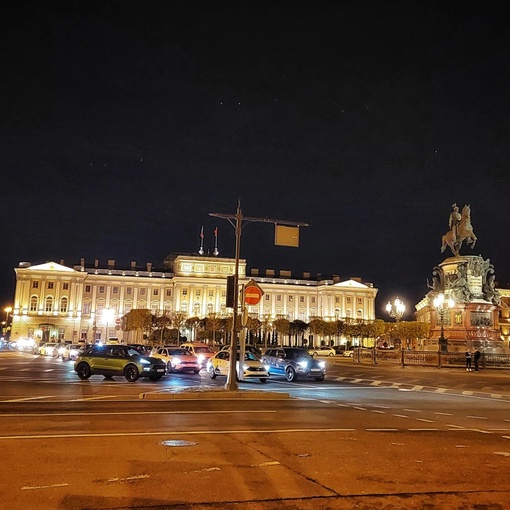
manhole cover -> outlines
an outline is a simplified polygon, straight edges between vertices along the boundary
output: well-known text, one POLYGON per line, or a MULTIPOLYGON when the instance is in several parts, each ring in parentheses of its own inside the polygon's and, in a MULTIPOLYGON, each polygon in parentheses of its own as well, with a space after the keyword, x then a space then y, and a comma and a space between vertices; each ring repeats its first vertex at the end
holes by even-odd
POLYGON ((179 440, 166 440, 168 441, 163 441, 161 444, 164 446, 173 447, 194 446, 198 444, 198 443, 193 441, 179 440))

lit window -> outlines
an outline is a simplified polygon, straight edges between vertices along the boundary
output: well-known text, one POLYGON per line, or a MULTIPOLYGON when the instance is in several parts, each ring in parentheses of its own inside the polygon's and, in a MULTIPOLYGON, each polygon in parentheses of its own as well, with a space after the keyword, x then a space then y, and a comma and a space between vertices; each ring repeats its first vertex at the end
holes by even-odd
POLYGON ((66 313, 68 310, 68 299, 65 297, 64 296, 61 300, 60 305, 60 312, 62 313, 66 313))
POLYGON ((48 282, 47 288, 49 289, 53 289, 54 287, 54 282, 48 282))
POLYGON ((33 281, 32 284, 32 288, 39 288, 39 282, 37 281, 33 281))
POLYGON ((53 307, 53 301, 52 297, 47 297, 45 301, 45 312, 51 312, 53 307))
POLYGON ((104 294, 105 292, 105 287, 103 286, 99 286, 98 292, 101 294, 104 294))
POLYGON ((302 303, 306 302, 305 301, 305 300, 304 296, 300 296, 299 298, 299 302, 302 303))
POLYGON ((270 295, 271 294, 267 293, 265 295, 265 300, 270 300, 270 295))
POLYGON ((68 290, 69 288, 69 283, 65 282, 67 283, 63 283, 63 290, 68 290))
POLYGON ((38 299, 36 296, 32 296, 30 302, 30 311, 33 312, 37 311, 38 299))
POLYGON ((90 315, 91 307, 91 303, 89 302, 85 302, 83 305, 83 314, 86 315, 90 315))
POLYGON ((288 301, 291 302, 293 301, 293 296, 291 295, 288 296, 288 301))
POLYGON ((153 289, 153 294, 154 296, 158 296, 159 294, 159 289, 153 289))
POLYGON ((172 293, 171 289, 166 289, 166 295, 167 297, 171 297, 172 293))
POLYGON ((85 291, 86 293, 90 293, 91 291, 91 285, 85 285, 85 291))

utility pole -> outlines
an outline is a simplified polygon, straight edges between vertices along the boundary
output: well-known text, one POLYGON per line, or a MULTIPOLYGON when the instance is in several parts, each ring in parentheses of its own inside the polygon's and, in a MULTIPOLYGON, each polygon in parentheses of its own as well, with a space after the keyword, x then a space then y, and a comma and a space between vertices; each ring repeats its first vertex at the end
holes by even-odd
MULTIPOLYGON (((296 231, 300 226, 310 226, 306 223, 266 218, 244 217, 242 214, 239 198, 235 215, 229 214, 209 213, 210 216, 217 217, 228 220, 235 229, 235 258, 233 315, 230 354, 229 372, 227 378, 225 389, 231 391, 237 391, 239 388, 237 381, 237 342, 236 333, 238 321, 239 301, 239 269, 240 249, 241 235, 243 222, 261 222, 274 224, 277 229, 280 226, 296 227, 296 231)), ((297 241, 296 244, 283 244, 287 246, 298 246, 297 241)), ((240 351, 244 351, 243 347, 240 351)), ((240 363, 241 368, 243 363, 240 363)))

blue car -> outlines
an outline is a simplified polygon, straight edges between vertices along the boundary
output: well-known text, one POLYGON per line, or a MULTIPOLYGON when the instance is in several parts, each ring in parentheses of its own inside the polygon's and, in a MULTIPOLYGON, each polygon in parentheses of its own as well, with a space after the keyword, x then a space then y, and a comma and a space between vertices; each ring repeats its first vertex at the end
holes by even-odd
POLYGON ((311 378, 317 381, 324 381, 326 369, 324 361, 319 361, 313 358, 305 349, 289 347, 268 348, 262 357, 261 361, 269 367, 269 374, 272 376, 284 376, 287 381, 291 382, 295 381, 299 378, 311 378))

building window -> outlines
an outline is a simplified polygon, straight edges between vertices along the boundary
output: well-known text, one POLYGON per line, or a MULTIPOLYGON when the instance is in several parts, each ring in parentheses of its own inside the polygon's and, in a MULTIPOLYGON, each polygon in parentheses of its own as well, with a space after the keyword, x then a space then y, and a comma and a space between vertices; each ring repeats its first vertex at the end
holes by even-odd
POLYGON ((127 295, 132 295, 132 287, 126 287, 126 289, 125 290, 127 295))
POLYGON ((97 315, 102 315, 104 307, 104 303, 98 303, 96 307, 96 311, 97 315))
POLYGON ((187 296, 188 294, 188 289, 182 289, 182 296, 187 296))
POLYGON ((98 290, 99 294, 104 294, 105 292, 105 286, 99 286, 98 290))
POLYGON ((67 283, 63 283, 63 287, 62 285, 63 290, 68 290, 69 288, 69 283, 65 282, 67 283))
POLYGON ((54 289, 54 282, 48 282, 47 287, 49 289, 54 289))
POLYGON ((357 304, 362 304, 363 301, 361 297, 358 297, 357 300, 357 304))
POLYGON ((208 297, 210 297, 210 298, 214 297, 214 292, 213 290, 209 290, 208 293, 208 297))
POLYGON ((222 290, 221 293, 221 297, 224 298, 226 297, 226 290, 222 290))
POLYGON ((266 301, 270 300, 270 295, 271 294, 267 293, 265 295, 265 300, 268 300, 266 301))
POLYGON ((37 281, 33 281, 32 284, 32 288, 39 288, 39 282, 37 281))
POLYGON ((53 301, 52 297, 47 297, 45 301, 45 312, 52 312, 53 305, 53 301))
POLYGON ((140 288, 140 296, 145 296, 146 294, 146 288, 140 288))
POLYGON ((181 312, 182 312, 186 313, 187 311, 187 303, 183 301, 182 303, 181 301, 181 312))
POLYGON ((61 300, 60 305, 60 312, 62 313, 66 313, 68 310, 68 299, 65 297, 64 296, 61 300))
POLYGON ((346 300, 346 301, 349 305, 351 302, 351 297, 347 297, 346 300))
POLYGON ((358 309, 357 312, 357 318, 362 318, 363 314, 362 310, 358 309))
POLYGON ((201 289, 196 289, 195 292, 196 297, 200 297, 201 295, 201 289))
POLYGON ((335 303, 339 303, 340 302, 340 298, 339 296, 335 296, 335 303))
POLYGON ((83 305, 83 314, 86 315, 90 315, 91 307, 91 303, 89 302, 85 302, 83 305))
POLYGON ((118 294, 119 292, 119 287, 113 287, 112 292, 114 294, 118 294))
POLYGON ((153 296, 158 296, 159 294, 159 289, 153 289, 153 296))
POLYGON ((315 304, 316 302, 316 298, 317 297, 313 296, 311 298, 311 303, 315 304))
POLYGON ((208 303, 207 308, 207 312, 208 314, 212 314, 213 312, 213 305, 212 303, 208 303))
POLYGON ((293 302, 293 296, 291 295, 288 296, 288 301, 291 302, 293 302))
POLYGON ((166 295, 167 297, 171 297, 172 293, 171 289, 166 289, 166 295))
POLYGON ((30 310, 31 312, 35 312, 37 311, 38 299, 36 296, 32 296, 30 302, 30 310))
POLYGON ((302 303, 306 302, 305 301, 305 300, 304 296, 300 296, 299 298, 299 302, 302 303))
POLYGON ((91 285, 85 285, 85 291, 86 293, 90 293, 91 291, 91 285))
POLYGON ((125 314, 126 314, 130 312, 132 308, 132 304, 131 303, 127 303, 125 304, 124 305, 124 310, 125 314))
POLYGON ((276 299, 278 302, 282 300, 282 298, 281 300, 282 296, 278 294, 276 297, 276 299))

